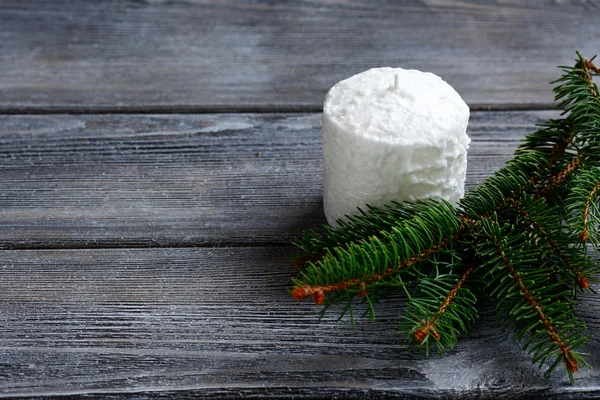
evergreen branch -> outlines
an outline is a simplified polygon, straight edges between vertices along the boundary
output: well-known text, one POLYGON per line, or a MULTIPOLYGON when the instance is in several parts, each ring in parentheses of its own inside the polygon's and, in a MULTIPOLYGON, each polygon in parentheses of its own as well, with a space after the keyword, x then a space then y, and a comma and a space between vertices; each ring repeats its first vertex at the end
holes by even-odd
POLYGON ((439 353, 448 348, 452 348, 456 344, 458 334, 465 331, 478 319, 477 298, 473 292, 465 287, 466 282, 473 270, 471 268, 467 274, 457 275, 452 273, 444 274, 434 271, 436 276, 425 278, 419 285, 417 292, 407 303, 406 307, 401 316, 401 321, 398 326, 399 332, 405 335, 411 344, 424 348, 427 356, 431 342, 434 342, 439 353))
MULTIPOLYGON (((397 329, 407 334, 409 339, 414 343, 425 347, 427 356, 429 353, 429 345, 431 336, 435 341, 437 349, 440 353, 446 348, 453 348, 457 341, 457 335, 461 332, 465 332, 468 328, 478 317, 478 312, 476 307, 477 299, 473 292, 464 287, 476 267, 472 262, 461 276, 451 273, 440 275, 436 268, 434 278, 427 278, 419 283, 418 297, 414 296, 408 301, 406 309, 401 316, 401 321, 397 329)), ((455 264, 449 268, 456 268, 455 264)))
POLYGON ((522 149, 517 151, 515 158, 507 162, 508 165, 495 172, 493 176, 486 178, 482 184, 470 192, 463 198, 459 202, 459 207, 468 215, 472 217, 488 215, 495 210, 505 207, 508 199, 529 189, 533 183, 548 166, 548 160, 545 152, 531 149, 522 149))
POLYGON ((584 59, 584 63, 585 67, 588 71, 588 80, 591 81, 592 81, 590 71, 594 72, 596 74, 600 74, 600 68, 593 63, 593 60, 590 60, 584 59))
POLYGON ((562 77, 552 83, 562 83, 553 89, 556 95, 556 101, 560 101, 557 106, 565 111, 564 113, 570 112, 573 122, 584 120, 590 116, 584 112, 591 107, 598 107, 598 88, 592 78, 591 71, 598 71, 592 60, 586 60, 581 54, 577 52, 577 59, 574 67, 562 67, 564 73, 562 77))
POLYGON ((588 87, 590 88, 590 92, 594 97, 598 97, 598 89, 593 80, 591 75, 591 71, 597 74, 600 73, 600 69, 594 64, 592 60, 587 60, 580 55, 580 60, 577 66, 582 69, 584 78, 588 81, 588 87))
POLYGON ((561 140, 553 145, 550 155, 549 160, 549 165, 550 167, 557 163, 563 156, 568 146, 572 143, 575 136, 575 132, 572 128, 568 131, 562 131, 567 133, 566 137, 561 137, 561 140))
POLYGON ((501 226, 495 214, 491 219, 482 221, 482 232, 487 241, 482 241, 481 252, 489 255, 487 265, 489 269, 486 275, 490 277, 486 286, 492 289, 492 295, 498 303, 498 307, 505 310, 508 320, 515 324, 517 340, 528 337, 523 346, 526 351, 529 347, 535 362, 544 363, 548 357, 557 357, 547 373, 548 374, 562 361, 569 378, 573 381, 572 373, 577 371, 582 360, 581 355, 573 350, 586 342, 587 338, 582 335, 585 325, 575 317, 572 305, 568 301, 553 300, 559 297, 566 297, 568 289, 559 284, 541 285, 546 282, 552 266, 546 265, 544 269, 536 268, 536 249, 528 239, 508 224, 501 226), (503 279, 506 274, 513 279, 513 284, 509 284, 503 279), (495 256, 489 251, 485 247, 491 248, 495 256))
POLYGON ((582 253, 580 249, 569 246, 578 239, 565 231, 562 225, 560 215, 554 207, 548 207, 544 200, 525 196, 519 200, 512 200, 510 207, 517 212, 521 220, 514 221, 523 225, 524 230, 528 232, 530 238, 534 240, 542 258, 557 266, 561 266, 560 272, 568 272, 574 279, 578 287, 582 289, 589 289, 589 280, 592 275, 599 272, 598 266, 582 253), (550 249, 552 253, 547 254, 545 249, 550 249))
POLYGON ((336 248, 324 258, 316 263, 310 263, 299 279, 295 280, 292 295, 297 301, 312 296, 316 304, 323 304, 326 293, 336 292, 353 289, 364 297, 367 292, 368 285, 380 282, 391 275, 407 269, 421 261, 429 259, 431 255, 445 248, 468 229, 470 225, 462 223, 455 215, 453 208, 447 203, 441 203, 437 210, 446 210, 446 216, 454 219, 453 223, 439 229, 435 220, 429 221, 432 225, 425 227, 425 220, 419 221, 412 220, 404 223, 405 230, 394 228, 391 234, 383 234, 384 238, 388 239, 387 245, 377 237, 372 237, 370 241, 365 240, 358 244, 351 243, 346 249, 336 248), (327 284, 311 284, 310 282, 320 281, 322 273, 331 275, 335 274, 335 278, 330 279, 327 284), (388 247, 392 249, 393 256, 389 258, 385 251, 388 247), (363 264, 356 263, 358 258, 363 259, 363 264), (388 258, 392 259, 393 265, 389 264, 388 258), (358 276, 351 274, 359 270, 358 276), (436 236, 441 239, 432 240, 436 236), (428 238, 430 242, 425 244, 428 238))
POLYGON ((359 215, 351 215, 337 221, 338 227, 334 228, 326 225, 304 232, 301 238, 297 239, 293 244, 301 251, 292 257, 292 264, 301 267, 310 262, 315 263, 327 255, 328 251, 336 247, 342 247, 350 243, 356 243, 374 236, 381 238, 383 233, 398 225, 398 221, 411 219, 417 217, 421 213, 438 204, 440 200, 432 199, 423 199, 404 203, 394 202, 382 208, 378 208, 366 205, 366 211, 359 208, 359 215))
MULTIPOLYGON (((551 169, 562 159, 568 147, 572 144, 575 137, 575 132, 571 124, 568 119, 549 119, 546 123, 538 125, 539 129, 525 137, 522 141, 515 155, 516 157, 523 150, 535 150, 545 152, 548 160, 547 169, 544 173, 549 173, 551 169)), ((539 181, 536 176, 532 176, 532 183, 535 184, 539 181)))
POLYGON ((582 163, 581 154, 577 154, 577 156, 573 157, 569 163, 563 169, 558 172, 545 188, 544 188, 537 193, 537 197, 548 197, 551 192, 555 190, 558 186, 562 185, 582 163))
MULTIPOLYGON (((583 228, 582 232, 580 236, 582 241, 587 241, 589 237, 589 233, 590 207, 598 189, 600 188, 600 181, 590 192, 587 197, 583 213, 583 228)), ((597 220, 597 216, 595 219, 597 220)))
POLYGON ((596 246, 600 245, 600 234, 598 228, 600 221, 600 211, 598 206, 600 183, 600 168, 590 168, 581 172, 573 183, 573 187, 566 201, 568 205, 566 208, 567 214, 567 222, 570 226, 573 232, 579 237, 582 242, 590 242, 596 246))

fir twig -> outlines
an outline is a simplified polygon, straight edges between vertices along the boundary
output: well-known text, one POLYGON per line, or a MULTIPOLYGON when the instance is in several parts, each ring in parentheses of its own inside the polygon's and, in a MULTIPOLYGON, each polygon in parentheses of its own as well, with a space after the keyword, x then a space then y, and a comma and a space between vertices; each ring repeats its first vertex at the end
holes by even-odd
POLYGON ((569 163, 559 172, 552 179, 549 183, 547 187, 543 188, 539 193, 538 191, 537 197, 546 197, 559 186, 565 183, 565 182, 571 175, 582 163, 581 156, 579 153, 577 156, 573 157, 569 163))
POLYGON ((548 357, 557 356, 558 361, 563 361, 571 381, 573 372, 578 370, 581 359, 580 355, 572 350, 572 347, 579 346, 585 342, 587 338, 581 334, 585 329, 583 323, 575 318, 573 309, 568 301, 554 300, 556 296, 563 297, 569 292, 559 283, 541 286, 547 281, 548 270, 536 268, 532 264, 536 263, 535 250, 522 234, 515 232, 513 227, 500 225, 495 217, 482 222, 486 238, 492 239, 488 246, 493 247, 498 257, 489 257, 488 265, 489 269, 486 275, 495 276, 488 280, 488 286, 493 287, 492 293, 498 302, 498 306, 506 310, 510 321, 515 321, 517 328, 517 337, 530 336, 523 346, 526 350, 537 337, 539 342, 530 349, 534 356, 534 362, 539 360, 542 364, 548 357), (514 284, 503 283, 502 269, 514 280, 514 284), (544 346, 543 331, 547 334, 552 346, 544 346), (540 325, 543 330, 532 329, 540 325), (521 294, 517 297, 513 294, 517 291, 521 294), (560 332, 560 326, 567 332, 560 332))
MULTIPOLYGON (((522 221, 523 228, 530 236, 540 251, 540 258, 548 260, 556 265, 562 265, 561 271, 572 274, 577 286, 582 289, 589 289, 589 276, 598 272, 598 267, 581 253, 580 249, 569 246, 578 239, 564 230, 560 216, 555 208, 548 207, 544 199, 537 199, 529 197, 525 197, 519 200, 513 200, 510 207, 516 211, 522 221), (550 256, 546 253, 546 249, 551 250, 550 256)), ((519 223, 518 219, 514 222, 519 223)))
POLYGON ((572 231, 578 236, 582 242, 590 242, 595 246, 600 245, 600 236, 598 230, 598 226, 600 222, 600 211, 598 208, 598 201, 600 185, 600 169, 596 168, 592 168, 582 172, 574 183, 574 187, 566 200, 568 204, 566 208, 567 212, 567 221, 571 227, 572 231))
POLYGON ((320 260, 315 263, 310 262, 302 272, 292 291, 293 297, 298 300, 312 296, 317 304, 324 304, 326 293, 351 290, 364 295, 370 285, 379 283, 389 276, 412 267, 417 263, 427 259, 433 254, 445 248, 468 229, 469 225, 458 218, 453 207, 448 202, 441 202, 426 211, 416 213, 412 219, 403 222, 389 232, 381 232, 381 238, 374 236, 356 243, 351 242, 345 247, 336 247, 320 260))
POLYGON ((596 196, 596 193, 600 187, 600 181, 590 192, 587 197, 583 213, 583 230, 580 236, 582 241, 587 241, 589 237, 590 210, 592 203, 596 196))
POLYGON ((477 265, 472 263, 462 275, 455 275, 451 274, 439 276, 421 283, 421 297, 411 299, 407 305, 408 309, 403 314, 403 322, 399 326, 400 331, 408 331, 410 339, 419 345, 425 344, 427 355, 429 351, 429 340, 433 337, 440 353, 446 348, 452 348, 456 342, 458 334, 465 331, 468 327, 463 320, 468 315, 467 325, 473 323, 477 316, 477 310, 475 306, 477 302, 475 295, 469 290, 464 288, 469 277, 477 265))

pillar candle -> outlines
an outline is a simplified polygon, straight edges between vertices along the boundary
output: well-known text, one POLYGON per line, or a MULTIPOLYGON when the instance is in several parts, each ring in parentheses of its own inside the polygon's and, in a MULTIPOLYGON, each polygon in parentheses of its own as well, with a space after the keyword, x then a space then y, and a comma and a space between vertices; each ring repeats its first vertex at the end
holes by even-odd
POLYGON ((338 83, 329 90, 324 103, 322 131, 324 160, 324 209, 328 224, 335 226, 337 220, 347 215, 357 214, 359 207, 364 209, 366 204, 377 207, 381 207, 394 201, 412 201, 429 197, 442 198, 454 203, 463 197, 467 163, 467 150, 470 140, 466 132, 469 115, 469 108, 456 91, 447 83, 432 73, 396 68, 374 68, 351 77, 338 83))

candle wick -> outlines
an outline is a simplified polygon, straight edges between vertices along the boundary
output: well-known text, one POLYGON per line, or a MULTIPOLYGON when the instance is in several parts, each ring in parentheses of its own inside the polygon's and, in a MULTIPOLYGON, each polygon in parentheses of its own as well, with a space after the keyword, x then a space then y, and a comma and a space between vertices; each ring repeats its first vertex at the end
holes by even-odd
POLYGON ((394 89, 398 90, 398 74, 394 74, 394 89))

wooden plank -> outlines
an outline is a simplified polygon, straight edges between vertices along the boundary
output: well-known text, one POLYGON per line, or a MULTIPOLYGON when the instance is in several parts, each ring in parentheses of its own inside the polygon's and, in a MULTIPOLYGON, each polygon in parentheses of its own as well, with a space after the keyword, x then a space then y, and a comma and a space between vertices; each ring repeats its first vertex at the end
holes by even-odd
POLYGON ((519 1, 457 1, 391 2, 380 0, 366 2, 322 0, 297 2, 186 0, 162 1, 31 1, 3 0, 0 12, 0 112, 43 111, 130 111, 301 110, 318 111, 327 90, 338 81, 371 67, 398 66, 421 69, 439 74, 457 89, 470 105, 481 107, 539 107, 551 103, 552 96, 548 82, 558 77, 557 65, 571 65, 577 49, 589 57, 598 51, 596 37, 600 9, 598 1, 523 2, 519 1))
MULTIPOLYGON (((0 194, 0 248, 140 246, 196 246, 238 244, 287 243, 302 230, 325 222, 322 209, 322 164, 320 114, 212 114, 206 115, 31 115, 0 116, 0 172, 2 179, 0 194)), ((472 188, 504 163, 511 155, 521 137, 534 129, 533 125, 557 114, 553 112, 474 112, 469 127, 472 142, 469 152, 467 188, 472 188)))
MULTIPOLYGON (((423 359, 408 351, 394 331, 401 298, 390 298, 377 306, 377 319, 371 323, 362 318, 352 327, 347 316, 337 322, 340 308, 334 308, 318 323, 318 309, 310 302, 294 302, 288 292, 289 280, 297 271, 289 265, 290 247, 250 248, 25 250, 0 252, 0 313, 2 322, 0 330, 0 397, 65 395, 78 394, 128 396, 136 395, 159 396, 164 391, 172 394, 223 397, 332 397, 445 397, 450 396, 491 397, 546 396, 553 398, 590 398, 600 393, 600 342, 596 336, 585 349, 594 368, 580 371, 575 387, 568 385, 566 375, 559 370, 551 379, 544 379, 493 314, 487 315, 459 345, 447 355, 423 359)), ((592 333, 598 332, 600 309, 595 296, 583 298, 580 310, 592 333)))

